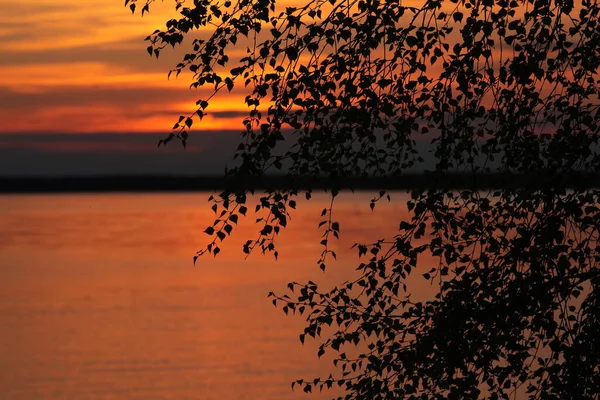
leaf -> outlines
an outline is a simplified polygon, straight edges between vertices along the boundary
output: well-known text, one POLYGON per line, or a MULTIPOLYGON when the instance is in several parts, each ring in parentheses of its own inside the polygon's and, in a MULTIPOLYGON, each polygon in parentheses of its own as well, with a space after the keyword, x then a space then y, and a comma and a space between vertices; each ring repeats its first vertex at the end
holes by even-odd
POLYGON ((408 36, 406 39, 406 44, 411 47, 416 46, 418 42, 416 37, 412 36, 408 36))
POLYGON ((289 47, 285 49, 285 53, 288 58, 293 61, 294 59, 295 61, 298 57, 298 50, 294 47, 289 47))
MULTIPOLYGON (((313 283, 291 285, 283 297, 270 299, 287 314, 300 314, 307 321, 300 339, 321 337, 318 357, 333 351, 338 379, 297 381, 306 391, 338 384, 347 398, 500 398, 515 393, 542 398, 585 398, 595 380, 593 345, 596 309, 593 287, 597 277, 600 192, 597 188, 600 140, 597 119, 598 2, 532 1, 526 11, 518 0, 427 2, 405 4, 398 1, 351 1, 307 2, 289 8, 274 1, 176 1, 177 18, 166 20, 166 29, 146 36, 147 53, 158 56, 161 49, 183 43, 191 47, 171 72, 191 71, 191 86, 204 92, 188 118, 182 117, 172 130, 184 145, 196 114, 201 120, 213 98, 235 111, 247 106, 248 114, 239 127, 241 139, 220 190, 209 203, 215 214, 208 242, 195 256, 220 253, 217 243, 232 233, 240 215, 247 215, 247 202, 256 205, 258 237, 240 239, 246 256, 256 248, 278 257, 273 238, 284 230, 300 193, 310 200, 312 191, 324 189, 333 197, 348 186, 380 193, 369 204, 370 211, 388 192, 379 188, 410 191, 410 200, 364 215, 367 196, 354 213, 319 196, 315 200, 323 211, 311 241, 296 235, 290 242, 298 254, 321 242, 316 265, 325 272, 328 257, 338 258, 330 248, 330 237, 339 238, 340 223, 346 221, 365 244, 355 244, 358 260, 340 256, 355 271, 327 276, 323 288, 313 283), (238 77, 244 86, 244 96, 229 96, 238 77), (424 292, 410 274, 421 275, 432 288, 424 292), (267 175, 281 167, 282 175, 272 179, 267 175)), ((216 118, 238 118, 236 114, 215 114, 216 118)), ((211 158, 228 160, 215 150, 211 158)), ((172 141, 173 133, 157 145, 172 141)), ((181 170, 198 175, 202 170, 181 170)))
POLYGON ((225 80, 225 83, 229 92, 233 89, 234 85, 234 84, 231 78, 227 77, 225 80))

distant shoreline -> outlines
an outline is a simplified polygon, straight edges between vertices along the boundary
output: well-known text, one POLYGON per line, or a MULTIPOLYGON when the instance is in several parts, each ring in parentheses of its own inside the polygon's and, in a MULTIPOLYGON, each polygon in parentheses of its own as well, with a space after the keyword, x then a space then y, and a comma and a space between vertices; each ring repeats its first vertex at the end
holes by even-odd
MULTIPOLYGON (((393 178, 375 177, 350 177, 335 181, 324 178, 312 178, 276 176, 269 176, 242 181, 242 185, 246 185, 250 182, 255 189, 260 190, 292 188, 300 188, 308 185, 315 189, 329 189, 333 187, 340 189, 367 190, 406 190, 426 188, 465 189, 484 189, 521 188, 540 189, 544 187, 559 186, 566 188, 583 188, 600 187, 600 174, 579 173, 566 175, 555 175, 543 172, 527 174, 456 174, 439 176, 429 173, 405 175, 393 178)), ((17 177, 0 177, 0 194, 37 193, 131 192, 219 191, 229 187, 245 187, 236 185, 219 176, 160 176, 148 175, 112 176, 17 177)))

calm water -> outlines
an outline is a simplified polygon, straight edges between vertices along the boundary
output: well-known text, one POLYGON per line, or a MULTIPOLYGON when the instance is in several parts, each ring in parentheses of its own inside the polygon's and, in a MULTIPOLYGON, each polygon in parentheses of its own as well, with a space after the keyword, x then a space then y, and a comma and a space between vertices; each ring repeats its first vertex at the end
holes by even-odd
POLYGON ((270 290, 284 294, 286 282, 313 280, 326 286, 352 277, 357 263, 356 252, 347 250, 355 241, 371 241, 394 233, 405 211, 406 194, 396 194, 390 204, 381 202, 372 213, 369 208, 370 193, 344 194, 335 201, 334 218, 341 224, 341 240, 334 244, 339 260, 323 275, 316 264, 321 250, 319 225, 321 210, 329 204, 326 195, 317 195, 309 202, 301 200, 289 226, 279 238, 279 262, 257 253, 245 260, 240 246, 247 239, 256 237, 257 228, 252 215, 242 221, 217 258, 203 257, 194 268, 191 258, 208 237, 202 232, 214 217, 206 200, 208 193, 192 194, 117 194, 0 196, 0 391, 2 399, 264 399, 330 398, 332 393, 310 396, 290 389, 290 382, 299 378, 313 378, 333 371, 330 359, 319 360, 316 355, 317 343, 309 341, 302 347, 298 339, 304 320, 300 317, 287 317, 265 297, 270 290))

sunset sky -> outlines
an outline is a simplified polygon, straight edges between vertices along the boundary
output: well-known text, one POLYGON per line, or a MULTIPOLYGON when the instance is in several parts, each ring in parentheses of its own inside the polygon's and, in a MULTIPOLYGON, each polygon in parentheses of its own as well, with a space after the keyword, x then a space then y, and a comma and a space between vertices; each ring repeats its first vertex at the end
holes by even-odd
POLYGON ((211 102, 210 113, 194 131, 205 136, 192 139, 185 153, 176 142, 166 150, 156 148, 157 140, 166 135, 179 115, 193 112, 196 100, 207 95, 201 91, 189 89, 190 77, 182 74, 178 79, 167 79, 167 73, 182 57, 185 48, 163 52, 158 60, 149 56, 143 39, 156 29, 164 27, 165 21, 175 16, 174 1, 156 2, 149 15, 132 15, 121 0, 22 0, 16 1, 0 0, 0 109, 0 175, 130 173, 220 173, 232 154, 233 146, 241 127, 241 110, 235 108, 235 104, 243 104, 241 94, 232 93, 231 97, 211 102))
MULTIPOLYGON (((184 39, 183 46, 164 50, 158 60, 148 55, 144 38, 157 29, 163 28, 167 20, 177 16, 173 0, 154 2, 149 15, 132 14, 121 0, 0 0, 0 147, 0 175, 79 174, 123 173, 220 174, 230 160, 243 127, 242 120, 247 114, 243 99, 246 93, 238 87, 211 100, 208 115, 193 129, 188 148, 185 152, 177 142, 166 149, 156 149, 156 142, 167 135, 179 115, 189 115, 196 109, 195 101, 210 96, 211 88, 190 89, 191 77, 189 72, 168 80, 167 75, 190 49, 191 37, 184 39)), ((297 0, 278 0, 278 6, 284 7, 297 0)), ((420 0, 405 0, 403 4, 421 5, 420 0)), ((241 57, 246 48, 238 42, 241 57)))
MULTIPOLYGON (((177 16, 172 0, 154 2, 150 14, 131 13, 122 0, 0 0, 0 114, 0 175, 55 175, 128 173, 219 174, 230 160, 242 129, 242 119, 246 114, 243 89, 235 88, 232 93, 211 100, 209 112, 200 124, 195 124, 187 151, 175 142, 167 149, 156 149, 156 142, 167 134, 179 115, 193 113, 197 99, 208 97, 210 88, 190 89, 191 75, 186 73, 168 80, 167 75, 189 50, 191 38, 186 38, 181 48, 164 50, 158 60, 148 55, 144 38, 157 29, 164 28, 166 20, 177 16)), ((277 5, 286 7, 296 0, 280 0, 277 5)))
MULTIPOLYGON (((203 95, 201 91, 189 89, 190 76, 167 80, 167 73, 183 57, 181 49, 163 52, 159 60, 150 57, 146 52, 147 43, 142 40, 155 29, 164 27, 164 22, 175 15, 173 1, 157 2, 150 13, 142 18, 138 13, 132 16, 121 0, 82 1, 78 0, 22 0, 15 2, 2 1, 0 16, 0 35, 3 45, 0 51, 0 118, 3 122, 0 132, 129 132, 168 131, 179 114, 193 110, 195 100, 203 95)), ((211 112, 203 125, 203 129, 215 130, 232 128, 232 124, 239 124, 240 117, 229 113, 231 100, 211 103, 211 112)))

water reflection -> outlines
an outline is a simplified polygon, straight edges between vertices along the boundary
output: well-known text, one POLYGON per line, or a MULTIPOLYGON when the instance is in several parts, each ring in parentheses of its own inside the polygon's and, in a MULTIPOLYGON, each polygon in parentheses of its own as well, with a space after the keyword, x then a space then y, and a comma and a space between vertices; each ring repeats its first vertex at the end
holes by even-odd
MULTIPOLYGON (((310 202, 300 201, 290 223, 278 240, 279 261, 255 254, 245 261, 241 248, 246 239, 255 237, 258 227, 251 216, 242 220, 218 258, 202 257, 194 268, 191 257, 207 237, 202 232, 214 217, 206 201, 207 193, 195 194, 131 194, 11 196, 0 197, 0 391, 5 399, 77 399, 86 398, 119 399, 283 399, 306 398, 305 393, 290 391, 291 380, 317 376, 331 372, 330 362, 316 358, 316 343, 308 341, 303 347, 297 338, 303 326, 302 318, 287 317, 265 297, 270 290, 284 292, 286 282, 313 280, 328 286, 352 277, 358 261, 350 246, 357 241, 370 241, 394 234, 405 213, 406 194, 396 193, 391 203, 380 202, 373 213, 369 208, 370 193, 343 194, 336 202, 333 218, 341 223, 341 239, 333 244, 339 259, 323 275, 316 264, 320 251, 320 211, 329 204, 326 195, 315 196, 310 202)), ((314 395, 310 398, 330 398, 332 394, 314 395)))

